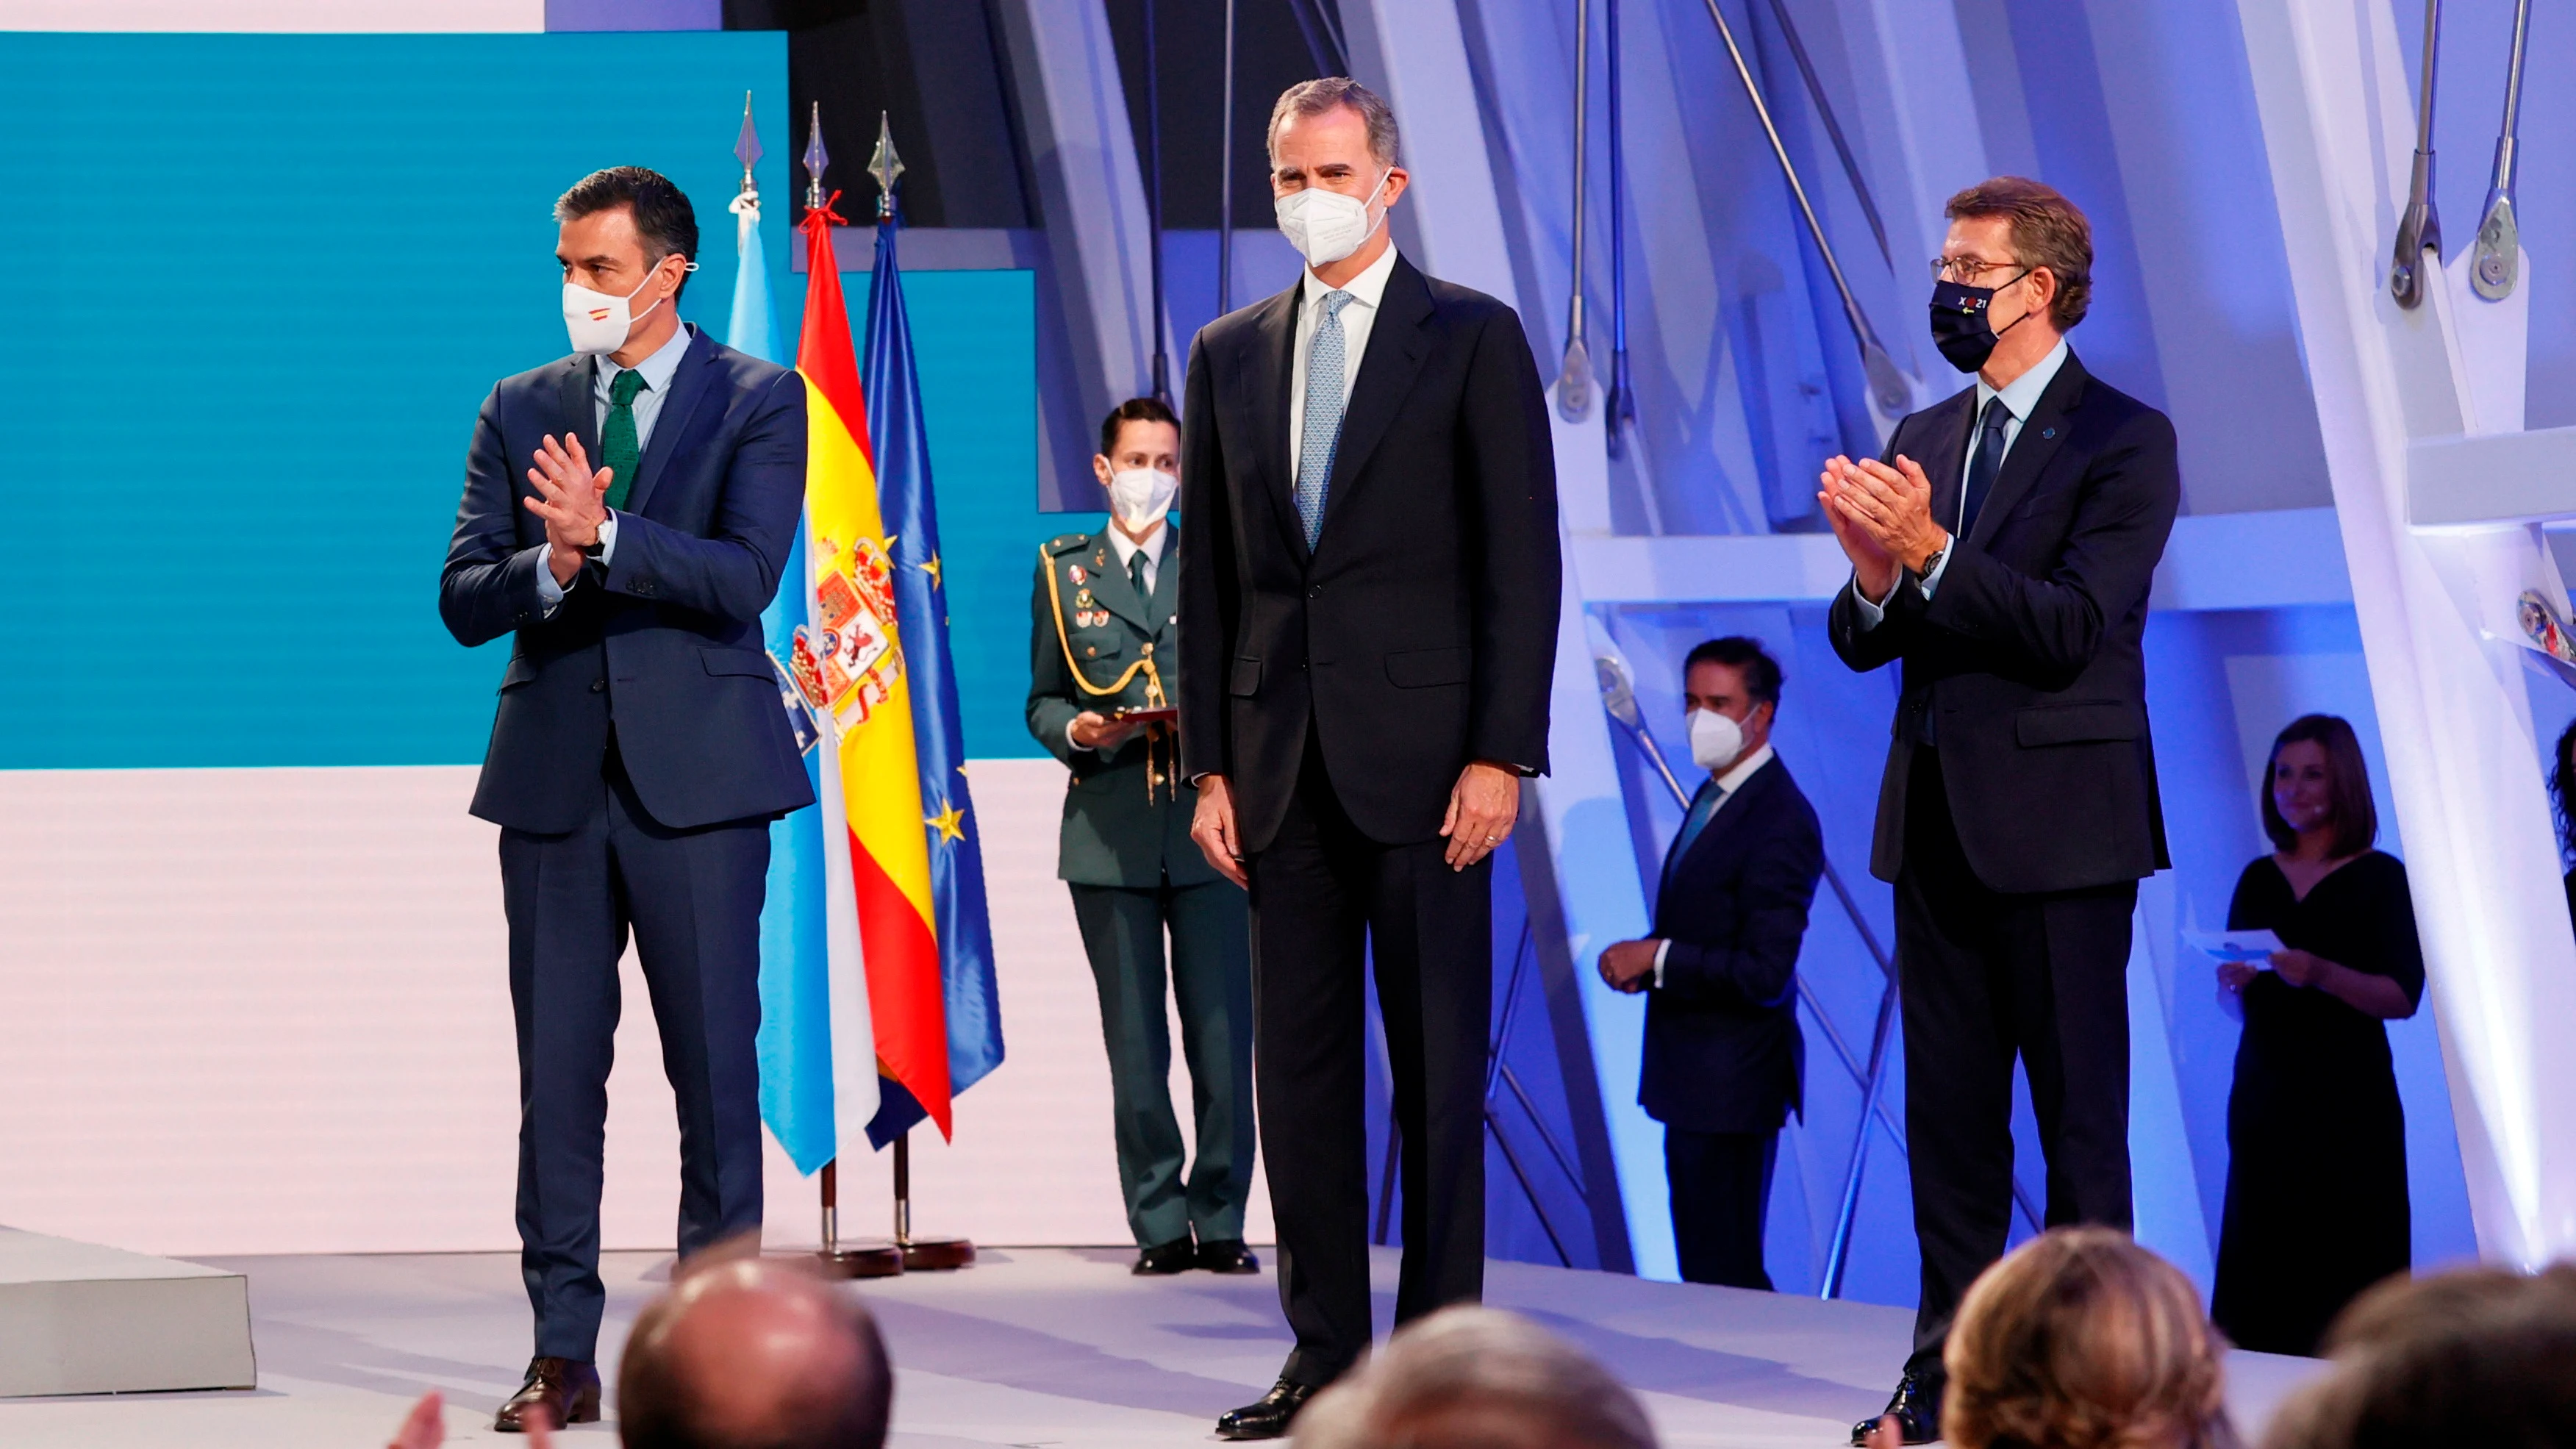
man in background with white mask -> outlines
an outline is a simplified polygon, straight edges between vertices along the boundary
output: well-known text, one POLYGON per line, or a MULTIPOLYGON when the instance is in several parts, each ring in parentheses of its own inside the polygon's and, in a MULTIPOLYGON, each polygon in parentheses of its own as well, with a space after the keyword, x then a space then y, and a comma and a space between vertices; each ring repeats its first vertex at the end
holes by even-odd
POLYGON ((1193 531, 1181 558, 1182 774, 1200 786, 1193 837, 1212 866, 1251 889, 1259 1121, 1278 1233, 1282 1303, 1297 1343, 1268 1395, 1219 1419, 1225 1439, 1280 1438, 1308 1397, 1356 1363, 1371 1342, 1364 1096, 1364 963, 1374 963, 1399 1136, 1404 1255, 1394 1310, 1399 1325, 1481 1295, 1484 1251, 1484 1090, 1492 979, 1491 856, 1512 832, 1524 777, 1544 772, 1560 581, 1552 435, 1538 374, 1518 316, 1499 300, 1425 275, 1396 253, 1388 218, 1408 192, 1394 116, 1365 86, 1336 77, 1292 86, 1274 106, 1267 144, 1279 225, 1309 264, 1295 287, 1208 324, 1192 345, 1183 413, 1183 511, 1193 531))
POLYGON ((1601 954, 1598 970, 1614 989, 1649 994, 1639 1101, 1665 1127, 1668 1187, 1681 1276, 1688 1282, 1767 1290, 1773 1286, 1763 1263, 1763 1234, 1779 1130, 1803 1101, 1803 1038, 1795 1013, 1794 971, 1824 858, 1817 816, 1769 743, 1784 674, 1753 639, 1729 637, 1699 643, 1685 659, 1685 698, 1692 760, 1707 773, 1665 858, 1654 908, 1652 938, 1613 945, 1601 954))
POLYGON ((682 1256, 761 1227, 762 1157, 757 1070, 759 931, 772 818, 814 802, 758 619, 777 590, 800 513, 807 451, 805 387, 796 374, 725 348, 675 315, 698 242, 691 204, 665 177, 639 167, 616 167, 587 176, 556 201, 564 317, 574 355, 499 381, 477 417, 440 600, 442 619, 462 645, 514 638, 472 813, 497 825, 520 1075, 518 1210, 523 1272, 536 1320, 534 1359, 495 1428, 518 1433, 539 1407, 559 1426, 600 1417, 595 1349, 605 1296, 597 1268, 606 1082, 620 1006, 618 962, 632 930, 678 1108, 681 1158, 678 1247, 682 1256))
POLYGON ((1168 519, 1179 485, 1180 430, 1168 405, 1146 396, 1121 403, 1104 421, 1095 472, 1107 493, 1112 517, 1100 532, 1061 535, 1041 547, 1032 605, 1031 684, 1025 715, 1033 736, 1072 770, 1062 816, 1058 857, 1098 990, 1113 1091, 1114 1139, 1128 1220, 1139 1250, 1135 1274, 1257 1273, 1259 1264, 1242 1239, 1255 1155, 1249 941, 1245 891, 1208 864, 1189 838, 1198 792, 1178 775, 1177 526, 1168 519), (1185 1166, 1184 1141, 1170 1102, 1165 937, 1169 934, 1169 975, 1193 1088, 1195 1153, 1185 1166))

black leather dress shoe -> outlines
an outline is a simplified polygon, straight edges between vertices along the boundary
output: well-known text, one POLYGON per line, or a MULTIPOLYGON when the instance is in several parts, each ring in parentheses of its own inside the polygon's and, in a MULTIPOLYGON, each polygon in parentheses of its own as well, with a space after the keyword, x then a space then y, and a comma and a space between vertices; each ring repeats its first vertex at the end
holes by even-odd
POLYGON ((1908 1374, 1903 1376, 1882 1415, 1856 1422, 1850 1443, 1856 1446, 1865 1445, 1870 1434, 1876 1431, 1882 1419, 1892 1417, 1897 1420, 1902 1442, 1907 1445, 1929 1444, 1939 1439, 1942 1386, 1939 1382, 1908 1374))
POLYGON ((1256 1403, 1227 1412, 1216 1423, 1217 1438, 1234 1441, 1277 1439, 1286 1436, 1295 1417, 1315 1392, 1313 1387, 1294 1383, 1282 1378, 1256 1403))
POLYGON ((1260 1260, 1239 1238, 1201 1241, 1196 1248, 1195 1266, 1200 1270, 1221 1274, 1238 1275, 1257 1274, 1260 1270, 1260 1260))
POLYGON ((530 1410, 543 1407, 554 1428, 600 1420, 601 1379, 593 1362, 541 1356, 531 1359, 523 1386, 499 1409, 494 1426, 496 1433, 525 1433, 530 1410))
POLYGON ((1192 1239, 1186 1236, 1169 1242, 1143 1248, 1131 1269, 1132 1274, 1142 1276, 1170 1275, 1185 1272, 1196 1266, 1196 1249, 1192 1239))

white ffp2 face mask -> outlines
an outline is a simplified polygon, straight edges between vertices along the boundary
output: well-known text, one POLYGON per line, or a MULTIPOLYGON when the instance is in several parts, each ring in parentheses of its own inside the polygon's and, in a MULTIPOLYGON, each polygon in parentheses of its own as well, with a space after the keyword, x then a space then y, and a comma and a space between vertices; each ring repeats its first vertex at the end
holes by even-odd
POLYGON ((563 291, 563 311, 571 345, 577 355, 612 354, 624 345, 635 322, 661 305, 662 298, 646 308, 644 314, 630 314, 631 298, 653 282, 650 272, 637 288, 622 298, 566 281, 563 291))
POLYGON ((1392 175, 1391 167, 1364 201, 1312 185, 1274 200, 1278 227, 1311 267, 1325 266, 1354 254, 1375 230, 1380 221, 1371 219, 1370 209, 1392 175))
POLYGON ((1178 480, 1174 474, 1155 469, 1128 469, 1114 473, 1107 488, 1112 509, 1119 522, 1132 532, 1139 532, 1163 518, 1168 512, 1177 494, 1178 480))
POLYGON ((1741 727, 1735 719, 1718 712, 1702 709, 1691 711, 1688 718, 1690 748, 1694 763, 1712 774, 1720 773, 1735 762, 1743 752, 1745 740, 1741 727))

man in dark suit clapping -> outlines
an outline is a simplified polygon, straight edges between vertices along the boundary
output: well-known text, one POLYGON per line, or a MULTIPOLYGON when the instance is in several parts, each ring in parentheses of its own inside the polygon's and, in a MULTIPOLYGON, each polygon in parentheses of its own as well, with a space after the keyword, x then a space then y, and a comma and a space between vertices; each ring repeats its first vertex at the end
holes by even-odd
POLYGON ((1522 778, 1544 770, 1560 576, 1551 433, 1537 371, 1517 315, 1498 299, 1425 276, 1395 252, 1384 219, 1406 190, 1393 116, 1374 93, 1338 77, 1292 87, 1275 106, 1268 139, 1280 226, 1309 262, 1296 287, 1207 325, 1192 347, 1183 412, 1180 735, 1184 776, 1200 786, 1192 835, 1214 867, 1251 889, 1257 1110, 1279 1238, 1281 1299, 1297 1343, 1271 1393, 1219 1421, 1223 1438, 1279 1438, 1310 1394, 1353 1366, 1371 1340, 1363 1121, 1363 947, 1373 954, 1402 1145, 1403 1263, 1395 1310, 1399 1324, 1482 1294, 1483 1091, 1491 990, 1490 854, 1515 824, 1522 778))
POLYGON ((1598 969, 1613 988, 1649 994, 1640 1102, 1666 1129, 1667 1174, 1679 1266, 1684 1281, 1770 1290, 1763 1259, 1763 1229, 1779 1132, 1789 1112, 1802 1109, 1803 1040, 1795 1014, 1794 970, 1824 858, 1816 813, 1769 744, 1783 673, 1756 641, 1730 636, 1701 643, 1687 656, 1684 673, 1692 757, 1710 775, 1699 788, 1663 864, 1651 938, 1612 945, 1601 956, 1598 969))
MULTIPOLYGON (((1888 1411, 1908 1444, 1938 1436, 1943 1344, 1962 1294, 2006 1246, 2013 1180, 2012 1069, 2018 1055, 2028 1077, 2047 1163, 2047 1223, 2131 1226, 2126 971, 2138 879, 2168 865, 2149 738, 2141 640, 2151 581, 2180 502, 2175 433, 2164 414, 2091 376, 2063 338, 2086 314, 2092 253, 2088 220, 2068 199, 2038 182, 2005 176, 1954 195, 1931 303, 1931 330, 1943 355, 1977 384, 1900 422, 1881 460, 1829 460, 1820 497, 1854 573, 1828 614, 1833 647, 1856 670, 1902 661, 1901 685, 1877 817, 1872 873, 1894 883, 1912 1190, 1923 1277, 1913 1352, 1888 1411)), ((1859 1445, 1878 1424, 1855 1425, 1859 1445)))

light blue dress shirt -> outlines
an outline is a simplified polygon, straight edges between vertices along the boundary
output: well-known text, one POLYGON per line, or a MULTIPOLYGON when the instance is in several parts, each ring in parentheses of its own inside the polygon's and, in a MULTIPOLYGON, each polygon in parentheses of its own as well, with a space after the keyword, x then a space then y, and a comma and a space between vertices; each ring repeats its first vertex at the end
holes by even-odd
MULTIPOLYGON (((2009 417, 2005 424, 2004 457, 2008 457, 2022 427, 2070 354, 2068 344, 2062 337, 2054 349, 2039 363, 1999 391, 1980 378, 1976 386, 1976 408, 1971 417, 1972 434, 1989 401, 2000 397, 2009 417)), ((1959 539, 1964 535, 1963 518, 1957 515, 1944 523, 1953 543, 1918 586, 1927 601, 1933 596, 1959 539)), ((1865 629, 1873 628, 1883 619, 1885 599, 1873 602, 1862 593, 1855 578, 1851 590, 1865 629)), ((1974 462, 1973 446, 1962 460, 1958 508, 1964 514, 1966 469, 1974 462)))
MULTIPOLYGON (((631 369, 643 377, 643 388, 631 402, 637 434, 639 460, 649 446, 651 434, 667 396, 670 383, 696 332, 693 326, 683 323, 670 339, 631 369)), ((603 354, 592 357, 594 377, 595 433, 603 432, 612 402, 612 386, 619 375, 628 371, 603 354)), ((566 587, 558 584, 541 558, 536 577, 545 616, 550 616, 566 593, 566 587)), ((602 563, 614 561, 617 513, 609 510, 599 529, 602 563)))

